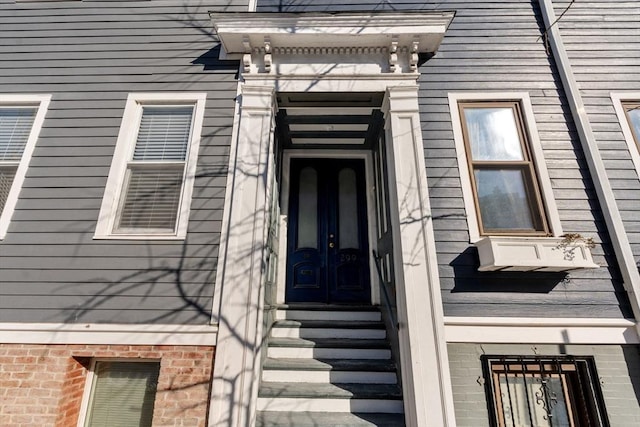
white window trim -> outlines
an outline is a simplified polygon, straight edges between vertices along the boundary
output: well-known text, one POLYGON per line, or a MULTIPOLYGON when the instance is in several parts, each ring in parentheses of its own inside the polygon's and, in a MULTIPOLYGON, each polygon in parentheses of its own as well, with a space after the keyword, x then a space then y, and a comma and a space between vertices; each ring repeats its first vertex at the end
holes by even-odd
POLYGON ((16 95, 0 94, 0 107, 7 106, 32 106, 37 108, 36 115, 26 144, 4 207, 0 213, 0 241, 5 238, 23 183, 34 149, 40 133, 51 98, 50 94, 28 95, 16 95))
MULTIPOLYGON (((148 362, 160 363, 160 359, 155 359, 141 358, 137 359, 131 358, 123 358, 119 357, 113 358, 106 358, 91 358, 90 366, 87 370, 87 374, 78 418, 77 427, 84 427, 87 420, 89 406, 90 406, 91 391, 96 377, 95 372, 96 364, 99 362, 116 362, 139 363, 150 363, 148 362)), ((156 387, 156 398, 158 391, 156 387)), ((160 365, 159 370, 163 369, 160 365)))
POLYGON ((127 100, 114 154, 111 165, 94 237, 94 239, 127 239, 150 240, 166 240, 171 239, 182 240, 186 238, 191 201, 196 170, 198 153, 203 123, 206 97, 206 93, 130 93, 127 100), (185 160, 185 170, 182 190, 176 223, 176 231, 172 233, 153 233, 142 230, 138 233, 113 233, 114 224, 116 219, 128 162, 134 148, 142 111, 143 105, 162 105, 191 104, 195 107, 190 139, 185 160))
POLYGON ((612 92, 610 94, 617 117, 630 153, 631 158, 638 176, 640 177, 640 147, 636 144, 629 121, 623 106, 623 102, 640 102, 640 92, 612 92))
POLYGON ((559 215, 545 161, 529 94, 524 92, 483 92, 481 93, 449 93, 449 103, 460 178, 471 244, 475 243, 484 238, 480 234, 471 181, 470 171, 469 171, 459 110, 459 103, 466 101, 512 101, 520 103, 523 114, 523 119, 529 142, 531 152, 547 219, 550 233, 557 238, 563 234, 559 215))

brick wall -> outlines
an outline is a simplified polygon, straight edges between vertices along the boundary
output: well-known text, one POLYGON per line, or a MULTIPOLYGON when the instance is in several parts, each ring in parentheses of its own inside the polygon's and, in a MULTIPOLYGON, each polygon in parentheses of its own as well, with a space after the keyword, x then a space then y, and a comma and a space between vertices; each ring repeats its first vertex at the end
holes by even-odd
POLYGON ((510 345, 488 344, 457 344, 450 343, 448 347, 456 417, 458 427, 489 427, 489 418, 480 357, 484 354, 498 355, 547 356, 560 355, 593 356, 601 383, 606 408, 611 427, 619 427, 640 426, 640 347, 631 345, 510 345))
POLYGON ((139 358, 160 360, 160 372, 154 410, 153 427, 178 426, 205 426, 214 351, 213 347, 197 346, 138 346, 116 345, 39 345, 5 344, 0 346, 0 425, 10 427, 63 427, 76 426, 78 418, 88 371, 92 358, 139 358))

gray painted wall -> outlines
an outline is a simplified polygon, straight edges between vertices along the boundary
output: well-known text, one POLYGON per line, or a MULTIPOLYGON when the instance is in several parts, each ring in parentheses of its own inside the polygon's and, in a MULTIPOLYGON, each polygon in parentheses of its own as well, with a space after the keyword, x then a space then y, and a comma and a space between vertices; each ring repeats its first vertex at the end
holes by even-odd
POLYGON ((543 28, 537 1, 517 0, 496 2, 472 0, 460 1, 383 1, 350 0, 346 6, 337 1, 298 1, 258 0, 258 10, 287 12, 349 10, 455 10, 456 14, 437 54, 421 67, 420 90, 421 117, 427 170, 433 213, 445 316, 611 317, 632 317, 593 187, 555 67, 540 38, 543 28), (568 275, 544 273, 478 273, 477 251, 470 245, 447 96, 449 92, 528 92, 531 98, 536 121, 564 233, 581 233, 599 243, 592 252, 599 269, 573 272, 568 275))
POLYGON ((611 427, 626 427, 640 425, 640 347, 634 346, 601 345, 597 346, 583 345, 552 345, 544 344, 522 345, 474 344, 450 343, 448 347, 449 360, 457 425, 461 427, 486 427, 490 426, 485 389, 482 383, 483 374, 480 356, 485 355, 494 355, 551 356, 560 355, 591 356, 595 358, 596 369, 601 382, 601 386, 611 427))
MULTIPOLYGON (((246 11, 246 1, 137 1, 119 2, 77 1, 17 3, 0 0, 0 93, 53 93, 53 98, 6 239, 0 243, 0 321, 81 322, 131 322, 198 323, 208 321, 217 253, 235 92, 237 63, 218 61, 207 10, 246 11), (185 242, 93 241, 92 237, 127 94, 131 92, 185 91, 208 92, 208 100, 188 237, 185 242)), ((259 11, 398 10, 402 9, 453 10, 457 13, 437 55, 422 66, 420 102, 427 169, 432 201, 445 314, 457 316, 630 317, 630 311, 586 167, 553 64, 544 48, 536 1, 350 1, 348 5, 337 1, 258 1, 259 11), (530 94, 564 231, 581 233, 599 242, 593 253, 600 268, 566 275, 526 273, 477 273, 477 253, 469 243, 447 97, 449 91, 525 91, 530 94)), ((635 247, 640 250, 634 215, 636 178, 625 151, 610 103, 604 81, 594 77, 594 98, 587 103, 595 120, 607 118, 597 130, 612 157, 607 161, 619 175, 615 186, 635 247), (607 113, 598 116, 601 103, 606 103, 607 113)), ((611 28, 639 25, 617 11, 610 17, 624 20, 611 28)), ((607 40, 637 47, 637 42, 612 35, 607 40)), ((625 88, 633 84, 630 74, 621 73, 625 88)), ((600 52, 591 52, 588 58, 604 60, 600 52)), ((572 32, 577 24, 566 21, 572 32)), ((633 1, 619 7, 633 8, 633 1)), ((583 35, 573 36, 576 44, 583 35)))
POLYGON ((23 3, 0 1, 0 93, 47 93, 53 96, 6 238, 0 242, 0 322, 17 321, 42 322, 205 323, 209 321, 223 207, 238 63, 219 61, 207 11, 212 10, 247 11, 247 0, 219 1, 74 1, 23 3), (92 239, 127 96, 131 92, 177 92, 207 92, 207 102, 187 239, 183 241, 108 241, 92 239))

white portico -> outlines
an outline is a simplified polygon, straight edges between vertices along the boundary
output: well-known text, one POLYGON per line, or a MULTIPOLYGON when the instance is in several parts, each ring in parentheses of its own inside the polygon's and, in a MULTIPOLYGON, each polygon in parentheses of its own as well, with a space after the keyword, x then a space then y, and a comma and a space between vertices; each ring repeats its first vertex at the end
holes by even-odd
MULTIPOLYGON (((213 321, 219 325, 211 399, 210 426, 245 426, 254 423, 265 324, 264 305, 284 303, 287 226, 288 184, 291 159, 299 157, 364 159, 367 188, 373 188, 377 169, 384 170, 390 241, 387 258, 392 264, 386 268, 393 273, 398 320, 397 340, 399 344, 406 423, 410 426, 454 426, 455 422, 444 333, 443 317, 418 108, 418 66, 436 51, 454 14, 438 13, 297 14, 215 13, 210 16, 222 46, 221 57, 241 59, 242 75, 239 82, 236 121, 233 134, 223 231, 217 274, 213 321), (381 111, 382 129, 372 140, 385 140, 383 152, 377 157, 371 153, 376 148, 351 146, 334 140, 321 147, 316 144, 298 147, 290 142, 283 144, 274 124, 284 96, 300 99, 300 104, 290 103, 289 108, 314 108, 304 95, 314 99, 325 97, 323 107, 364 94, 379 94, 380 102, 366 105, 369 111, 381 111), (276 291, 264 297, 266 282, 274 284, 276 291)), ((369 247, 377 251, 376 229, 379 200, 373 191, 366 190, 369 247)), ((363 106, 354 101, 345 108, 361 111, 363 106)), ((380 303, 380 295, 372 288, 372 303, 380 303)), ((376 281, 374 266, 369 264, 372 280, 376 281)), ((354 135, 347 130, 342 137, 354 135)))

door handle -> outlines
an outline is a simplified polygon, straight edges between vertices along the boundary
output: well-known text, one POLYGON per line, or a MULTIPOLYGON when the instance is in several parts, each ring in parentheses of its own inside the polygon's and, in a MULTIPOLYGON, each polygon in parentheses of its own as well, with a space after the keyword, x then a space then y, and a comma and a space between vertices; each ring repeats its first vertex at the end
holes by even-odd
POLYGON ((335 245, 334 242, 329 242, 329 248, 334 248, 335 245))

